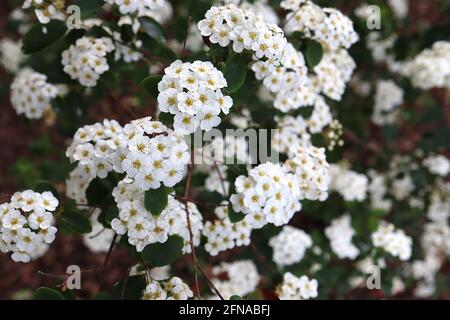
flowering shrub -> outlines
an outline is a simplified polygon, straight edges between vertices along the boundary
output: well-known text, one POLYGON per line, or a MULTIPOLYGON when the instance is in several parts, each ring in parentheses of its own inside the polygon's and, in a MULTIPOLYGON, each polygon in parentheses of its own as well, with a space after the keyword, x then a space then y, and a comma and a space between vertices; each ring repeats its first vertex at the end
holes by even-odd
POLYGON ((1 75, 6 91, 0 91, 12 120, 27 131, 19 134, 13 126, 0 139, 22 135, 30 148, 11 151, 14 159, 4 159, 13 182, 3 186, 0 208, 0 244, 2 264, 22 267, 25 262, 48 287, 35 288, 35 299, 97 298, 158 300, 275 298, 283 300, 302 300, 318 298, 448 297, 450 290, 448 279, 450 248, 449 118, 450 55, 448 2, 439 0, 441 11, 426 7, 435 14, 422 16, 411 0, 342 2, 302 0, 221 1, 205 0, 57 0, 11 0, 1 18, 9 22, 0 42, 1 75), (98 257, 80 269, 81 292, 69 286, 68 276, 54 276, 66 270, 37 270, 49 264, 79 265, 84 253, 98 257), (81 249, 72 260, 54 261, 68 241, 77 241, 81 249), (83 278, 91 274, 114 277, 109 284, 84 285, 83 278), (374 3, 380 9, 377 17, 368 7, 374 3), (110 270, 119 265, 127 265, 119 273, 110 270), (379 29, 369 24, 379 19, 379 29), (112 259, 117 254, 122 254, 119 262, 112 259), (416 19, 426 20, 414 27, 416 19))

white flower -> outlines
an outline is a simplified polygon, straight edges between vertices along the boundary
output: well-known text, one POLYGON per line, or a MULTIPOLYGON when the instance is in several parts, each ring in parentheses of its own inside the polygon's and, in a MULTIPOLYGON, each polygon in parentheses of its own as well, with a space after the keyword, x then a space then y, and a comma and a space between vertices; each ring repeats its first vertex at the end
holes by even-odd
POLYGON ((107 37, 98 38, 86 37, 82 37, 62 53, 62 62, 64 71, 73 79, 79 80, 80 84, 87 87, 92 87, 96 86, 101 74, 109 70, 109 66, 105 57, 107 53, 112 52, 115 48, 111 39, 107 37))
POLYGON ((28 68, 24 68, 18 73, 11 85, 11 104, 19 115, 23 114, 30 119, 37 119, 42 117, 45 112, 51 110, 51 100, 57 96, 58 90, 56 86, 47 82, 47 77, 43 74, 34 71, 28 68))
POLYGON ((58 201, 50 192, 38 193, 31 190, 26 190, 22 192, 16 192, 11 198, 11 202, 0 205, 0 250, 5 253, 12 252, 11 258, 17 262, 28 262, 41 256, 48 250, 48 244, 53 242, 55 238, 56 228, 52 226, 53 220, 53 214, 49 211, 54 211, 58 205, 58 201))
POLYGON ((174 128, 175 132, 185 135, 191 134, 200 126, 202 130, 208 131, 220 124, 221 120, 219 116, 221 111, 227 114, 232 105, 232 101, 230 97, 222 95, 220 89, 227 85, 226 81, 222 73, 218 70, 209 62, 195 61, 192 63, 184 63, 179 60, 177 60, 165 69, 165 74, 162 79, 158 84, 159 95, 158 96, 158 104, 161 112, 169 112, 174 115, 174 128))
POLYGON ((273 259, 276 264, 280 266, 284 266, 289 265, 300 262, 303 258, 306 250, 312 246, 312 240, 310 236, 303 231, 290 226, 284 226, 281 232, 277 236, 273 237, 269 240, 269 244, 273 249, 273 259))
POLYGON ((313 279, 309 280, 307 276, 301 276, 298 284, 300 293, 303 299, 308 299, 317 297, 318 293, 317 291, 318 285, 318 284, 317 280, 313 279))

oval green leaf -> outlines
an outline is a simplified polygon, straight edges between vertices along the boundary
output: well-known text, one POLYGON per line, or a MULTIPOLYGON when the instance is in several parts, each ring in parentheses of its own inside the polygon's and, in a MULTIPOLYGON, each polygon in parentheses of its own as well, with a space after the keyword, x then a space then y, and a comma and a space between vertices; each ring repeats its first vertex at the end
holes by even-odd
POLYGON ((184 243, 184 239, 176 235, 171 235, 165 243, 155 243, 147 245, 142 252, 141 256, 145 263, 149 264, 153 267, 159 267, 164 266, 170 264, 179 258, 183 255, 182 250, 184 243))
POLYGON ((49 23, 44 25, 40 24, 35 24, 26 34, 23 39, 22 51, 26 54, 34 53, 40 51, 49 46, 55 42, 59 39, 63 37, 67 30, 65 22, 57 20, 51 20, 49 23))

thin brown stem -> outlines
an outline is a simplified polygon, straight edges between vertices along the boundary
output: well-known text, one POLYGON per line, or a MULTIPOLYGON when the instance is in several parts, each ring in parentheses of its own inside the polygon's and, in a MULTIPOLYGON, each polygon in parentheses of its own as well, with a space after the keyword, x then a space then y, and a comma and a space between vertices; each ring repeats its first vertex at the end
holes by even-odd
POLYGON ((186 181, 185 193, 183 198, 186 216, 189 234, 190 240, 191 253, 194 269, 195 286, 197 297, 200 301, 201 299, 199 287, 198 278, 197 261, 193 239, 192 226, 191 228, 190 214, 188 206, 188 203, 190 188, 192 174, 194 159, 194 152, 191 155, 191 164, 189 165, 188 174, 186 181))

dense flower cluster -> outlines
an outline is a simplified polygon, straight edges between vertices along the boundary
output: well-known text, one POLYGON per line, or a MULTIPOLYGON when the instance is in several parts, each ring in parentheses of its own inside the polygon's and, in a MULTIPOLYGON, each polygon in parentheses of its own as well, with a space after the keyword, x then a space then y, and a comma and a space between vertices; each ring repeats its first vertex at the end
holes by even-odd
POLYGON ((318 293, 318 284, 317 280, 313 279, 310 280, 307 276, 304 275, 300 277, 297 277, 288 271, 283 277, 283 282, 278 286, 277 291, 278 296, 280 300, 305 300, 317 297, 318 293))
POLYGON ((210 254, 214 256, 221 252, 235 247, 236 246, 242 246, 249 245, 252 227, 246 219, 240 221, 235 223, 231 222, 228 215, 228 207, 223 203, 215 209, 215 213, 218 218, 217 220, 205 222, 202 234, 208 239, 204 246, 205 250, 210 254))
POLYGON ((254 263, 250 260, 241 260, 230 263, 222 262, 219 266, 215 266, 212 270, 212 274, 216 277, 220 275, 226 274, 226 281, 215 277, 212 281, 223 297, 228 300, 231 296, 235 295, 244 296, 250 293, 256 289, 261 277, 260 276, 254 263))
POLYGON ((378 125, 391 124, 395 121, 397 114, 394 109, 403 103, 403 90, 395 84, 395 82, 391 80, 381 80, 377 82, 376 88, 374 110, 372 116, 372 121, 378 125))
POLYGON ((197 24, 202 36, 207 36, 212 43, 218 43, 221 47, 226 47, 232 42, 234 51, 240 53, 245 49, 254 51, 257 58, 265 58, 269 59, 281 56, 286 42, 283 31, 276 24, 269 24, 262 20, 260 16, 256 15, 251 11, 239 8, 232 4, 219 7, 214 6, 207 11, 204 19, 197 24))
POLYGON ((12 252, 11 258, 17 262, 28 262, 32 259, 40 257, 47 249, 49 244, 54 241, 57 229, 53 225, 53 213, 60 203, 51 192, 47 191, 42 193, 38 193, 31 190, 26 191, 14 193, 8 203, 0 204, 0 250, 4 253, 12 252))
MULTIPOLYGON (((157 216, 152 215, 144 206, 144 194, 130 188, 126 180, 119 183, 119 185, 112 191, 119 210, 119 217, 112 220, 111 225, 112 229, 119 235, 127 234, 129 243, 135 246, 138 252, 142 251, 146 245, 158 242, 165 243, 170 235, 176 235, 181 236, 184 240, 183 252, 187 253, 191 252, 190 239, 186 214, 186 209, 184 204, 174 198, 173 195, 169 196, 167 207, 157 216)), ((195 204, 188 202, 187 207, 189 211, 191 228, 193 236, 193 245, 198 246, 200 242, 201 231, 203 228, 203 219, 195 204)))
POLYGON ((104 0, 105 2, 118 7, 120 14, 125 15, 135 15, 139 17, 150 17, 154 19, 159 22, 164 22, 167 18, 171 16, 172 12, 172 8, 169 2, 165 0, 104 0))
POLYGON ((209 62, 196 61, 192 63, 184 63, 179 60, 177 60, 165 69, 165 74, 158 85, 159 94, 158 97, 158 103, 159 109, 163 112, 169 112, 174 115, 174 130, 183 134, 189 134, 195 132, 198 127, 207 132, 220 124, 221 120, 219 116, 220 112, 227 114, 232 106, 232 99, 228 96, 222 94, 221 89, 228 85, 222 73, 209 62))
POLYGON ((189 161, 188 147, 182 138, 158 121, 152 121, 150 117, 135 120, 123 127, 113 120, 106 120, 102 123, 84 126, 77 131, 71 144, 67 149, 66 154, 72 162, 78 162, 78 166, 72 171, 67 182, 67 193, 69 197, 76 199, 81 203, 85 203, 84 195, 90 181, 96 177, 105 178, 109 172, 126 173, 128 185, 132 183, 141 191, 158 188, 163 184, 168 187, 172 187, 183 178, 186 165, 189 161))
POLYGON ((115 49, 115 47, 111 39, 107 37, 98 38, 88 37, 82 37, 62 53, 62 62, 64 71, 73 79, 79 81, 81 85, 88 87, 95 87, 101 75, 109 69, 109 67, 106 56, 115 49))
POLYGON ((445 88, 450 88, 450 42, 446 41, 439 41, 434 43, 431 49, 425 49, 413 59, 405 63, 403 72, 406 76, 410 77, 413 85, 422 89, 429 89, 434 87, 445 88))
POLYGON ((269 223, 279 226, 286 224, 296 212, 301 210, 299 181, 294 174, 290 173, 280 165, 268 162, 259 165, 250 171, 248 176, 239 176, 235 182, 236 194, 231 195, 230 200, 235 211, 244 213, 248 218, 246 216, 246 221, 250 224, 252 228, 260 228, 269 223))
POLYGON ((127 174, 127 178, 133 179, 139 188, 143 190, 156 189, 162 184, 168 187, 172 187, 182 179, 190 158, 188 146, 181 136, 175 131, 170 130, 159 121, 151 121, 150 117, 145 118, 133 121, 125 126, 123 131, 126 138, 124 142, 127 147, 127 154, 121 164, 122 168, 127 174))
POLYGON ((3 68, 5 68, 8 72, 15 73, 19 70, 20 65, 25 57, 21 50, 21 46, 22 46, 21 42, 16 42, 7 38, 3 38, 5 39, 0 40, 0 62, 3 68))
POLYGON ((376 247, 382 248, 393 256, 395 257, 399 257, 399 259, 404 261, 410 259, 412 252, 412 238, 406 235, 403 230, 397 229, 392 224, 382 221, 379 226, 377 230, 371 235, 373 244, 376 247))
POLYGON ((286 31, 290 33, 296 31, 302 32, 306 37, 314 39, 334 50, 340 47, 348 48, 358 40, 358 36, 353 27, 352 21, 335 8, 322 8, 309 1, 282 1, 281 6, 291 11, 285 18, 289 20, 285 27, 286 31))
POLYGON ((146 287, 143 293, 142 300, 186 300, 189 298, 193 297, 193 293, 189 286, 183 282, 179 277, 173 277, 166 281, 158 281, 152 280, 146 287))
POLYGON ((290 150, 290 159, 286 161, 284 167, 294 174, 294 175, 298 180, 298 185, 300 189, 300 199, 316 200, 323 201, 327 199, 330 180, 330 166, 326 159, 324 148, 318 148, 311 145, 309 146, 293 145, 290 150))
POLYGON ((450 162, 445 156, 441 155, 430 155, 430 156, 425 159, 424 158, 423 165, 432 173, 443 177, 447 176, 450 171, 450 162))
POLYGON ((355 232, 351 225, 351 217, 347 214, 333 220, 332 219, 331 225, 325 229, 325 234, 330 241, 331 248, 336 255, 341 259, 348 258, 353 260, 357 257, 359 253, 359 249, 352 243, 352 238, 355 232))
POLYGON ((340 165, 332 164, 330 166, 330 173, 331 177, 329 189, 341 194, 346 201, 361 201, 365 200, 367 192, 368 184, 369 180, 364 174, 360 174, 354 171, 348 169, 340 165))
POLYGON ((43 74, 34 71, 27 68, 21 70, 17 75, 11 85, 11 104, 19 115, 23 114, 30 119, 39 119, 47 112, 51 110, 51 99, 55 98, 58 94, 58 87, 47 82, 47 77, 43 74))
POLYGON ((279 266, 285 266, 300 262, 303 258, 306 250, 311 247, 313 243, 311 238, 308 234, 301 230, 287 225, 282 228, 281 232, 274 237, 269 240, 269 244, 273 250, 273 261, 279 266))
POLYGON ((368 188, 370 195, 370 199, 372 208, 379 209, 386 211, 390 210, 392 206, 392 201, 385 197, 388 191, 387 181, 387 177, 385 175, 375 171, 376 170, 371 170, 367 173, 370 178, 370 182, 368 188))

